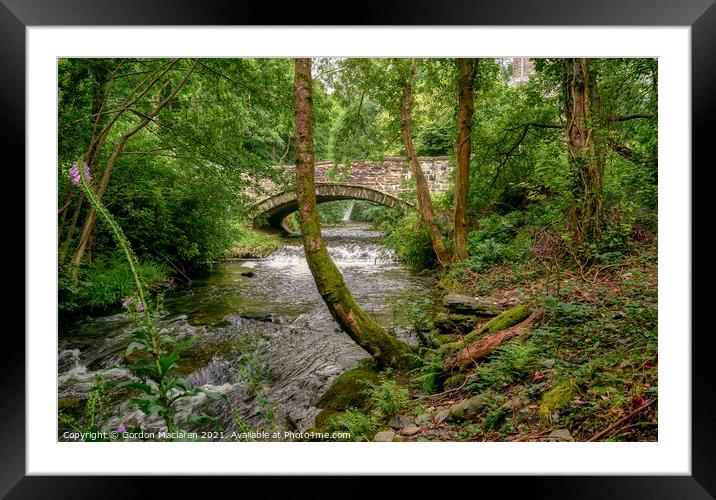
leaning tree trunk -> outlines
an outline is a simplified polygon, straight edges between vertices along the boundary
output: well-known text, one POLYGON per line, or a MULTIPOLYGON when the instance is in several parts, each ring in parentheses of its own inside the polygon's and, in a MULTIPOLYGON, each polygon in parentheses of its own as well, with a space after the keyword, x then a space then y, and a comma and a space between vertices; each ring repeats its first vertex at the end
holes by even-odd
POLYGON ((472 120, 474 108, 473 97, 473 89, 477 60, 475 59, 459 58, 458 62, 459 68, 459 90, 458 133, 456 145, 457 169, 455 180, 454 203, 454 235, 455 243, 454 260, 461 261, 468 257, 466 234, 466 211, 472 136, 472 120))
POLYGON ((318 290, 333 317, 344 331, 362 348, 370 354, 381 367, 406 365, 408 359, 403 355, 411 352, 410 346, 398 340, 383 330, 356 302, 347 287, 339 270, 328 254, 327 248, 321 232, 316 200, 314 178, 314 146, 312 128, 312 83, 310 59, 295 59, 296 132, 296 145, 297 159, 296 174, 297 196, 301 229, 303 236, 305 255, 318 290))
POLYGON ((413 88, 417 67, 417 59, 413 58, 411 64, 411 69, 405 84, 400 113, 401 117, 401 133, 403 137, 406 155, 416 182, 416 188, 418 203, 422 218, 428 229, 434 251, 439 263, 444 266, 451 261, 451 256, 444 246, 439 228, 434 221, 433 208, 428 185, 417 158, 413 144, 411 121, 411 115, 413 104, 413 88))
POLYGON ((575 243, 581 245, 595 241, 601 234, 604 209, 603 204, 603 180, 605 157, 603 153, 604 147, 596 136, 600 119, 599 104, 594 75, 590 70, 590 60, 585 58, 570 58, 565 61, 564 88, 567 118, 567 141, 569 153, 569 161, 574 177, 574 197, 569 216, 575 243))

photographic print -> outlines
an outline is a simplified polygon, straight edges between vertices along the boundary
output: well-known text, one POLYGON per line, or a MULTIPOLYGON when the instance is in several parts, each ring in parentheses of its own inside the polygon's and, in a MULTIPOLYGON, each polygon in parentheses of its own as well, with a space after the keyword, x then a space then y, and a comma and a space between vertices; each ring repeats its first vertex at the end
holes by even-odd
POLYGON ((659 68, 657 58, 537 58, 506 54, 501 57, 459 58, 135 58, 57 58, 57 254, 58 284, 57 441, 103 441, 537 442, 658 441, 657 245, 659 68))

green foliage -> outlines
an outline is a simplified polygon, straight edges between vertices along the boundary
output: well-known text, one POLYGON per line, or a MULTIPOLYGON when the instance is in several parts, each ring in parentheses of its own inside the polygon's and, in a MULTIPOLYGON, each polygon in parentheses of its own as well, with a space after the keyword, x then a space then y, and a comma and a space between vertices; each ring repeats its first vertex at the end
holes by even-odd
POLYGON ((537 368, 541 366, 541 360, 538 348, 531 342, 512 342, 499 347, 491 356, 491 361, 477 370, 475 379, 471 386, 473 388, 493 388, 498 390, 523 380, 532 375, 537 368))
MULTIPOLYGON (((209 392, 199 388, 189 389, 184 380, 176 375, 176 370, 183 351, 191 344, 193 339, 179 341, 167 335, 162 335, 157 322, 161 309, 160 303, 151 303, 146 293, 144 284, 138 270, 139 266, 137 259, 123 231, 111 214, 98 198, 83 170, 79 169, 79 186, 99 217, 111 231, 116 243, 124 252, 134 283, 133 296, 128 297, 122 304, 133 319, 137 328, 125 352, 130 368, 136 379, 118 383, 117 387, 127 388, 139 392, 139 396, 131 397, 123 403, 122 407, 136 406, 146 415, 158 415, 163 419, 170 434, 180 430, 175 421, 175 402, 202 392, 210 399, 221 398, 228 400, 225 394, 209 392)), ((193 416, 195 421, 201 421, 203 416, 193 416)))
POLYGON ((351 216, 351 220, 359 222, 374 222, 377 224, 381 221, 385 221, 389 216, 388 212, 392 210, 385 206, 361 200, 356 200, 351 216))
POLYGON ((430 236, 425 226, 419 218, 416 213, 412 212, 407 214, 393 226, 392 231, 384 240, 384 244, 389 247, 394 249, 401 261, 411 268, 417 270, 432 268, 435 262, 435 257, 430 236))
POLYGON ((318 207, 319 217, 322 224, 331 225, 342 224, 344 216, 352 203, 352 200, 340 200, 338 201, 328 202, 319 204, 318 207))
POLYGON ((79 433, 83 433, 83 439, 91 441, 101 441, 103 434, 100 434, 105 423, 108 417, 107 408, 109 399, 108 394, 109 385, 101 374, 95 374, 95 385, 90 389, 88 398, 85 403, 83 416, 77 418, 65 413, 59 413, 58 418, 59 423, 66 426, 79 433))
POLYGON ((333 416, 327 421, 326 428, 326 432, 346 432, 350 434, 350 440, 355 441, 368 441, 375 432, 377 426, 368 415, 357 409, 351 408, 346 411, 333 416))
POLYGON ((414 374, 410 381, 424 392, 429 394, 437 392, 442 388, 446 375, 444 369, 444 360, 441 356, 436 355, 434 351, 429 351, 423 355, 421 365, 417 368, 413 370, 414 374))
POLYGON ((237 223, 235 228, 236 232, 236 237, 231 248, 224 254, 225 257, 234 258, 256 258, 265 257, 281 247, 280 239, 276 236, 265 234, 249 228, 237 223))
POLYGON ((468 251, 470 256, 464 265, 470 269, 479 272, 497 264, 500 264, 508 260, 512 257, 512 249, 511 245, 497 242, 492 238, 481 240, 474 238, 470 235, 468 238, 468 251))
POLYGON ((422 126, 415 139, 415 144, 416 154, 420 156, 446 156, 452 153, 454 149, 454 121, 446 118, 452 118, 453 117, 444 117, 439 121, 431 121, 422 126))
MULTIPOLYGON (((78 282, 74 285, 68 273, 61 275, 58 282, 59 308, 60 312, 95 311, 104 311, 118 308, 123 299, 130 295, 135 287, 134 278, 130 267, 123 257, 116 253, 110 256, 100 256, 92 265, 84 267, 80 270, 78 282)), ((137 270, 140 280, 147 289, 155 288, 165 280, 170 274, 169 268, 165 264, 149 261, 139 263, 137 270)))
POLYGON ((367 380, 365 383, 368 387, 369 401, 372 408, 378 411, 383 418, 388 419, 398 414, 409 407, 409 390, 398 385, 396 381, 387 379, 384 375, 380 378, 380 383, 373 383, 367 380))
POLYGON ((394 326, 398 328, 409 328, 413 331, 418 333, 426 330, 429 326, 431 322, 431 311, 433 299, 428 295, 410 290, 406 290, 397 295, 390 296, 388 301, 390 305, 394 320, 394 326))

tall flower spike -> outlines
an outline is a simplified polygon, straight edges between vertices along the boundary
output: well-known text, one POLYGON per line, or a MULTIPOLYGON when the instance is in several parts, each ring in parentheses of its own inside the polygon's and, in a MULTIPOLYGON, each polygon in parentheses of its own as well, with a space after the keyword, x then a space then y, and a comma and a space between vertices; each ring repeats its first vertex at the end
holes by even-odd
POLYGON ((69 173, 70 173, 71 180, 74 185, 77 186, 80 184, 80 174, 79 169, 77 165, 72 165, 72 166, 69 173))
POLYGON ((86 164, 84 166, 84 171, 85 177, 88 182, 92 182, 93 180, 93 179, 90 172, 89 166, 86 164))

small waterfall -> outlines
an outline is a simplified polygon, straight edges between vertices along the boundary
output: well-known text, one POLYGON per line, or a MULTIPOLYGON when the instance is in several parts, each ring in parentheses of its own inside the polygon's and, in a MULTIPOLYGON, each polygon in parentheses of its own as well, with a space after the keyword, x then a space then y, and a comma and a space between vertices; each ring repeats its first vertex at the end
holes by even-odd
POLYGON ((354 209, 355 204, 355 200, 352 200, 344 215, 342 220, 345 221, 350 221, 353 209, 354 209))

